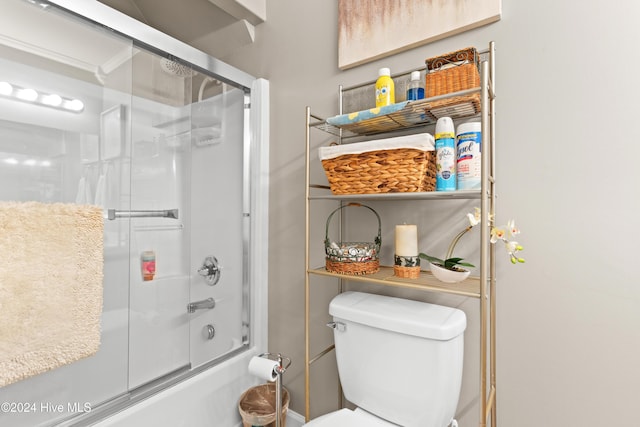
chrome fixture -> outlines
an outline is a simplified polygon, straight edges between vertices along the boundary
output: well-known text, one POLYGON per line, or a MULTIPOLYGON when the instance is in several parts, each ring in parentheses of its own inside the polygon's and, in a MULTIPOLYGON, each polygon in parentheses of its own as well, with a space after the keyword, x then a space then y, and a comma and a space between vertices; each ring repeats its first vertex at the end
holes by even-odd
POLYGON ((113 220, 117 218, 124 218, 159 217, 175 219, 178 219, 179 209, 161 210, 142 210, 122 211, 114 209, 108 209, 108 219, 113 220))
POLYGON ((344 332, 346 329, 346 324, 341 322, 330 322, 326 324, 326 326, 339 332, 344 332))
POLYGON ((213 256, 209 256, 205 258, 205 259, 203 264, 201 268, 197 270, 198 274, 204 277, 208 285, 212 286, 217 284, 220 278, 221 272, 221 267, 220 267, 217 259, 213 256))
POLYGON ((208 323, 205 327, 205 329, 206 335, 208 340, 212 340, 215 336, 215 329, 213 325, 209 324, 208 323))
POLYGON ((276 414, 275 427, 281 427, 285 423, 282 419, 282 389, 283 391, 282 377, 291 364, 291 359, 279 353, 267 353, 269 352, 258 355, 261 357, 271 360, 277 361, 278 365, 274 368, 274 372, 276 375, 276 394, 275 398, 276 402, 276 414), (286 361, 286 365, 282 363, 286 361))
POLYGON ((213 309, 215 306, 215 301, 212 297, 207 299, 190 303, 187 305, 188 313, 193 313, 198 310, 207 309, 213 309))

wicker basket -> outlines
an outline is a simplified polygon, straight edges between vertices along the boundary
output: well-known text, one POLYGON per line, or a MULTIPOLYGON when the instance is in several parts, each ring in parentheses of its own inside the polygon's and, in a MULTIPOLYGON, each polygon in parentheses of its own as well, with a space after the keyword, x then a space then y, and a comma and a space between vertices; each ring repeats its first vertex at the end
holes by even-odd
MULTIPOLYGON (((480 87, 479 62, 479 56, 476 48, 470 47, 426 60, 425 99, 469 89, 480 87)), ((480 111, 480 93, 469 94, 440 101, 441 105, 432 105, 432 113, 438 118, 438 107, 443 109, 445 114, 452 112, 452 106, 470 104, 476 113, 480 111)))
MULTIPOLYGON (((275 427, 276 423, 276 408, 277 404, 275 383, 266 383, 251 388, 245 391, 240 397, 238 407, 243 423, 243 427, 261 426, 268 427, 275 427)), ((282 392, 282 409, 281 426, 286 427, 286 418, 288 410, 290 398, 288 390, 283 387, 282 392)))
POLYGON ((420 267, 405 267, 394 265, 394 276, 405 278, 416 279, 420 277, 420 271, 421 271, 420 267))
POLYGON ((375 273, 379 271, 379 255, 381 243, 381 223, 379 215, 375 210, 368 206, 357 203, 350 203, 334 210, 329 216, 327 220, 325 238, 326 270, 333 273, 352 275, 363 275, 375 273), (334 214, 346 207, 363 207, 368 209, 375 214, 378 221, 378 230, 374 242, 333 242, 328 238, 330 222, 334 214))
POLYGON ((434 191, 436 178, 435 152, 408 148, 373 151, 357 154, 348 154, 321 161, 329 182, 332 194, 359 194, 434 191))

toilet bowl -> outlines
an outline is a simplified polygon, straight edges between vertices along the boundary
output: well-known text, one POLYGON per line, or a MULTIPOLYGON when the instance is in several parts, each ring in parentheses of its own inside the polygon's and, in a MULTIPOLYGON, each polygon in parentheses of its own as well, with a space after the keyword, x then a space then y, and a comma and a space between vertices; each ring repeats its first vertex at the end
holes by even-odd
POLYGON ((343 292, 330 301, 329 311, 333 319, 335 349, 339 375, 345 398, 358 407, 354 410, 342 409, 322 416, 310 421, 304 427, 447 427, 453 422, 461 387, 463 354, 463 334, 466 327, 466 316, 461 310, 417 301, 358 292, 343 292))

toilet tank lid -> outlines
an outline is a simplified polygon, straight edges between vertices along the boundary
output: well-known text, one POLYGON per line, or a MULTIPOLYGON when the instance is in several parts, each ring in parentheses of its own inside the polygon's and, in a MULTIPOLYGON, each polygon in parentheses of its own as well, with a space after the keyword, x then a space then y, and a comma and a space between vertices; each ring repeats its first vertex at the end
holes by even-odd
POLYGON ((466 317, 464 312, 458 309, 422 302, 400 298, 357 292, 345 292, 336 296, 330 303, 329 312, 332 316, 345 320, 399 333, 425 338, 439 340, 448 340, 454 338, 463 333, 466 327, 466 317))

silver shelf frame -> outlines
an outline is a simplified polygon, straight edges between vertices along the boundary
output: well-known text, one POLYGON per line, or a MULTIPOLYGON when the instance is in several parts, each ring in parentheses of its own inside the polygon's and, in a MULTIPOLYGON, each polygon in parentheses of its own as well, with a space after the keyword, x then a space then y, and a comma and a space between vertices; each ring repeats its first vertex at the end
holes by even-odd
MULTIPOLYGON (((481 199, 482 194, 481 190, 460 190, 447 192, 443 191, 421 192, 392 193, 372 194, 358 194, 336 195, 331 193, 327 193, 328 189, 323 192, 318 191, 318 194, 310 194, 308 199, 313 200, 355 201, 372 201, 376 200, 389 201, 416 200, 466 200, 481 199)), ((327 187, 314 187, 312 184, 311 188, 319 188, 324 189, 327 187)))

